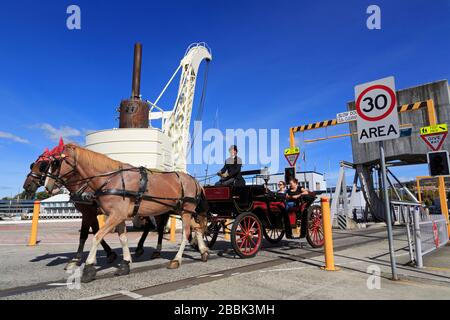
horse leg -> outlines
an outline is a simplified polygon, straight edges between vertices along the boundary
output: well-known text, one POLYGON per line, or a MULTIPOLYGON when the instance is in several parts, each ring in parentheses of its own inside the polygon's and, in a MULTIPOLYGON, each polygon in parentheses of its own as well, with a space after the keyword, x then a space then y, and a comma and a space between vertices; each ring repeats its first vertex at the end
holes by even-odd
POLYGON ((92 246, 89 253, 83 272, 81 279, 81 282, 86 283, 94 280, 96 275, 96 271, 95 267, 97 250, 100 243, 102 239, 118 225, 124 221, 121 217, 110 216, 106 221, 104 226, 97 232, 93 238, 92 246))
POLYGON ((70 270, 73 268, 81 265, 82 258, 84 249, 85 243, 88 237, 90 227, 86 215, 82 214, 82 220, 80 233, 79 244, 77 251, 77 252, 73 258, 68 262, 64 269, 65 270, 70 270))
MULTIPOLYGON (((117 255, 106 242, 103 238, 100 243, 106 253, 107 259, 107 263, 110 264, 114 262, 117 258, 117 255)), ((98 224, 97 216, 96 215, 92 217, 91 222, 91 226, 94 236, 99 230, 99 222, 98 224)))
POLYGON ((142 256, 142 255, 144 252, 144 247, 143 249, 144 243, 147 237, 151 227, 150 223, 151 223, 149 218, 145 218, 146 222, 144 226, 144 230, 138 243, 137 247, 135 251, 135 256, 138 257, 142 256))
POLYGON ((151 259, 161 258, 162 243, 164 232, 164 230, 169 218, 169 214, 165 214, 155 217, 155 218, 158 234, 157 246, 156 250, 152 253, 151 259))
POLYGON ((207 262, 209 256, 209 252, 208 248, 205 243, 203 237, 203 233, 205 232, 207 224, 207 219, 205 216, 199 215, 198 218, 199 222, 199 226, 196 226, 195 231, 195 235, 197 239, 198 248, 201 254, 201 259, 203 262, 207 262))
POLYGON ((191 214, 185 213, 181 215, 182 219, 182 238, 179 250, 176 255, 174 259, 170 262, 167 268, 170 269, 174 269, 178 268, 181 264, 182 260, 182 256, 186 245, 187 242, 188 244, 188 240, 190 232, 190 226, 191 214))
POLYGON ((123 254, 123 259, 121 263, 119 264, 118 269, 115 273, 115 277, 116 276, 128 275, 130 272, 131 256, 130 251, 128 245, 128 240, 126 234, 126 227, 125 222, 122 222, 117 228, 118 233, 120 241, 122 246, 123 254))

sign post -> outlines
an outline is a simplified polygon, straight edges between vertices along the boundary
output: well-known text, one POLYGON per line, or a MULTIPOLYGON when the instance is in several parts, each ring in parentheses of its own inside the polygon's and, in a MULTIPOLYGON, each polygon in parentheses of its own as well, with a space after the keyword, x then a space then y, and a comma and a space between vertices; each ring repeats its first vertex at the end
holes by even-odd
POLYGON ((398 118, 394 76, 359 85, 355 87, 355 96, 357 117, 358 143, 379 142, 379 147, 383 189, 389 247, 392 276, 392 280, 398 280, 396 265, 392 231, 392 219, 390 209, 390 203, 387 185, 388 187, 386 169, 384 145, 383 141, 393 139, 400 137, 400 128, 398 118))

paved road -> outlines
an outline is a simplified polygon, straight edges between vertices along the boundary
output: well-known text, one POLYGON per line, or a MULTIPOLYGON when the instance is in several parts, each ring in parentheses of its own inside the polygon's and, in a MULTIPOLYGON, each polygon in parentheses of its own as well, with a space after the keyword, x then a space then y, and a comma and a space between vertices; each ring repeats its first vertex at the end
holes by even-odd
MULTIPOLYGON (((0 233, 3 237, 0 246, 0 255, 5 258, 0 264, 0 299, 7 299, 392 299, 437 299, 450 297, 450 270, 449 255, 429 261, 430 267, 420 271, 402 264, 408 262, 408 252, 402 248, 407 247, 403 229, 395 228, 395 240, 401 281, 391 282, 385 228, 376 228, 353 231, 334 231, 336 262, 342 271, 334 272, 322 271, 323 255, 321 250, 312 249, 302 240, 283 241, 275 246, 264 242, 264 249, 253 259, 240 259, 231 250, 229 242, 219 238, 208 262, 202 263, 198 252, 188 248, 181 268, 177 270, 166 270, 167 263, 176 253, 177 245, 168 241, 163 244, 164 251, 161 259, 150 260, 151 248, 147 249, 143 257, 133 260, 132 274, 122 277, 114 277, 115 266, 106 265, 103 252, 99 252, 99 270, 97 280, 88 284, 81 284, 79 289, 67 288, 67 279, 70 275, 65 273, 63 267, 77 246, 78 223, 47 224, 40 229, 40 244, 35 247, 25 247, 27 226, 5 227, 0 224, 0 233), (381 280, 379 289, 368 289, 368 266, 380 270, 381 280)), ((130 246, 133 250, 140 236, 140 232, 129 232, 130 246)), ((115 249, 120 247, 116 235, 108 235, 107 240, 115 249)), ((153 233, 147 243, 150 247, 156 243, 153 233)))

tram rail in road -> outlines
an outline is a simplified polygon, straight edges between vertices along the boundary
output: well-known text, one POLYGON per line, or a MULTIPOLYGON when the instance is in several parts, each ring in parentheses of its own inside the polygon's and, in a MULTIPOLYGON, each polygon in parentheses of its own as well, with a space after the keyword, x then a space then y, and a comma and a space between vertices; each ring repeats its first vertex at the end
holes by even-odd
MULTIPOLYGON (((307 259, 323 255, 322 249, 308 249, 308 252, 297 254, 293 254, 289 251, 297 249, 302 249, 302 242, 292 241, 285 241, 284 245, 269 245, 263 248, 263 251, 279 255, 278 258, 229 269, 221 270, 175 281, 142 288, 131 291, 134 293, 146 296, 150 296, 192 286, 225 278, 238 273, 245 273, 272 267, 294 261, 302 262, 307 259)), ((345 250, 354 247, 362 246, 373 242, 386 240, 385 236, 377 236, 374 234, 386 232, 384 228, 375 228, 372 230, 365 229, 360 231, 347 232, 335 231, 335 243, 354 237, 368 238, 368 240, 335 245, 335 252, 345 250)), ((0 298, 2 298, 45 290, 50 290, 61 286, 55 285, 65 283, 67 279, 59 279, 59 280, 44 282, 31 285, 6 289, 0 291, 0 298)), ((164 269, 167 265, 166 260, 162 263, 148 266, 137 267, 132 270, 132 274, 143 273, 152 270, 164 269)), ((126 299, 131 298, 128 293, 123 294, 109 294, 99 297, 99 299, 126 299)), ((97 275, 97 280, 116 278, 113 271, 102 275, 97 275)), ((220 251, 210 256, 210 260, 216 260, 221 258, 223 251, 220 251)), ((199 263, 199 260, 187 260, 182 265, 188 265, 194 263, 199 263)))

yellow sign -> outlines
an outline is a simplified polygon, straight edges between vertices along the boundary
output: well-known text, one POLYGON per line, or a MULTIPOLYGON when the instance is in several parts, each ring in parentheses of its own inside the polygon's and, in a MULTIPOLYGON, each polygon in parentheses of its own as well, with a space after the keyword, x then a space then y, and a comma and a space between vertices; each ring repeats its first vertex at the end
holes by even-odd
POLYGON ((420 134, 423 135, 438 133, 448 132, 448 129, 447 124, 437 124, 439 125, 435 125, 423 127, 420 128, 420 134))
POLYGON ((299 154, 300 152, 300 151, 299 147, 294 147, 292 148, 286 148, 284 151, 284 155, 288 155, 299 154))

